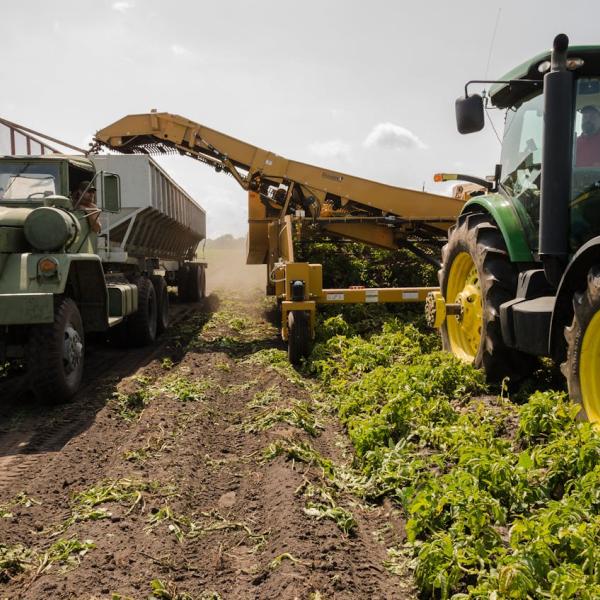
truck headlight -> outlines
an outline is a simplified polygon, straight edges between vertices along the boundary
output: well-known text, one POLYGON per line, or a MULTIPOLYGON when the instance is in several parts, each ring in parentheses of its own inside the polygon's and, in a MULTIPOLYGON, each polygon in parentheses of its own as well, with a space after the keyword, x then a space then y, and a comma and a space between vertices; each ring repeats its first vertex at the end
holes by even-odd
POLYGON ((51 207, 38 207, 29 214, 24 223, 24 231, 26 239, 35 249, 48 252, 57 251, 62 249, 69 243, 74 240, 80 229, 79 223, 75 217, 66 211, 51 207))

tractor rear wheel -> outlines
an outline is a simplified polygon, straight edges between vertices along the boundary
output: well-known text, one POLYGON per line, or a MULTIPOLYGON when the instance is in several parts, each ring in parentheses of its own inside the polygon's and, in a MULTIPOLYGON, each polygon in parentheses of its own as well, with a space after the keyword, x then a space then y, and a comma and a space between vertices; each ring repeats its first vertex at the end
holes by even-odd
POLYGON ((31 388, 38 400, 53 404, 70 400, 79 389, 83 374, 85 345, 82 319, 76 303, 68 297, 56 297, 55 302, 53 323, 40 325, 35 325, 30 328, 27 355, 27 366, 31 388))
POLYGON ((308 312, 295 310, 288 312, 288 360, 293 365, 299 365, 303 359, 307 358, 311 350, 311 344, 310 317, 308 312))
POLYGON ((531 373, 536 363, 534 357, 507 347, 502 339, 500 321, 500 304, 515 297, 519 269, 509 259, 507 248, 502 235, 492 218, 485 213, 472 213, 462 217, 458 224, 448 232, 448 242, 442 250, 442 268, 438 274, 442 294, 448 304, 459 304, 460 314, 448 316, 441 328, 443 348, 478 368, 484 368, 489 381, 498 381, 507 376, 514 380, 518 380, 531 373))
POLYGON ((594 267, 589 271, 587 279, 587 290, 583 293, 576 293, 573 300, 574 316, 571 326, 565 329, 565 335, 568 346, 567 361, 563 364, 563 372, 567 380, 570 397, 581 405, 581 416, 594 423, 600 424, 600 267, 594 267))

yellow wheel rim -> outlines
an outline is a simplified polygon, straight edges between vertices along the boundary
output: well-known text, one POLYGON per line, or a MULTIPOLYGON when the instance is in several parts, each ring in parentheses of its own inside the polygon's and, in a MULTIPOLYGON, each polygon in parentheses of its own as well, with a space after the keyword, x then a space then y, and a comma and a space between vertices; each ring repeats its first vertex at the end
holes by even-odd
POLYGON ((474 362, 479 350, 482 334, 483 318, 481 286, 477 269, 469 253, 461 252, 453 261, 450 269, 445 300, 449 303, 457 303, 461 305, 461 315, 447 317, 447 328, 450 345, 453 353, 462 360, 469 362, 474 362))
POLYGON ((600 424, 600 309, 594 316, 588 325, 584 334, 580 356, 579 375, 583 406, 589 421, 600 424))

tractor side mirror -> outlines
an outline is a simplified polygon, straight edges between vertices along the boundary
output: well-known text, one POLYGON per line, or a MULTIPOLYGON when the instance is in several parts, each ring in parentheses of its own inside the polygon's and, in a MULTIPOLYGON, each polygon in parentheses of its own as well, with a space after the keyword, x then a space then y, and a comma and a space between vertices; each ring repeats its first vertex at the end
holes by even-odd
POLYGON ((484 115, 483 98, 478 93, 470 96, 458 98, 455 103, 456 118, 458 133, 465 134, 472 133, 482 130, 484 126, 484 115))
POLYGON ((118 213, 121 209, 120 186, 120 179, 118 175, 110 173, 103 173, 102 184, 103 182, 102 189, 103 194, 102 201, 102 207, 105 212, 118 213))

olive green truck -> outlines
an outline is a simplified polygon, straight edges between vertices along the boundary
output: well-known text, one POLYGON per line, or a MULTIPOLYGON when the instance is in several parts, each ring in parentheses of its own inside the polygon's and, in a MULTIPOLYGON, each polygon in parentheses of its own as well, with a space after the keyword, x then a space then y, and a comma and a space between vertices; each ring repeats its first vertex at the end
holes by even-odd
POLYGON ((177 288, 178 296, 184 301, 199 301, 205 294, 205 263, 195 260, 198 245, 205 237, 205 212, 148 156, 91 155, 87 157, 53 154, 42 156, 0 156, 0 364, 18 360, 25 363, 30 386, 35 395, 44 402, 62 402, 73 397, 81 385, 87 335, 93 333, 103 335, 120 346, 137 346, 151 343, 169 324, 169 287, 177 288), (95 190, 95 207, 86 201, 85 208, 77 200, 78 194, 95 190))

